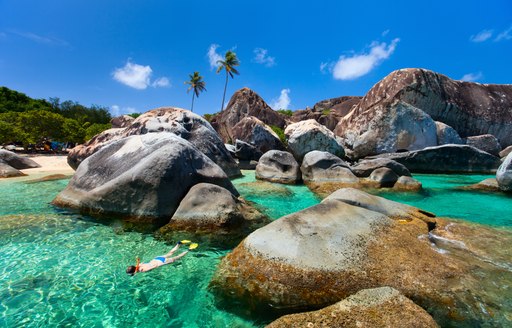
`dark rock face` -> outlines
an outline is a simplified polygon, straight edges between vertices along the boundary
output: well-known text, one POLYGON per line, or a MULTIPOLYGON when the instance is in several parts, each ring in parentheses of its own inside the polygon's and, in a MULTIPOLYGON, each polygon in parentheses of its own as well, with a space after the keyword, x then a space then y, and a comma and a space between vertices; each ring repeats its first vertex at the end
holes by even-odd
POLYGON ((232 136, 233 140, 241 140, 254 145, 262 154, 270 150, 285 150, 285 147, 279 138, 279 136, 267 125, 255 117, 250 116, 244 118, 234 126, 232 130, 233 134, 232 136))
POLYGON ((260 151, 254 146, 246 142, 240 140, 236 140, 235 145, 235 157, 241 160, 248 161, 249 161, 253 160, 258 161, 262 155, 262 152, 260 151))
POLYGON ((0 163, 4 163, 18 170, 24 169, 35 168, 40 167, 40 165, 28 158, 23 157, 16 154, 10 151, 6 150, 0 149, 0 163))
POLYGON ((393 187, 394 185, 397 181, 399 177, 394 171, 390 169, 385 167, 381 167, 373 171, 370 176, 370 180, 377 182, 380 188, 384 188, 393 187))
POLYGON ((286 124, 285 118, 282 115, 270 108, 261 97, 249 88, 243 88, 235 92, 227 106, 223 111, 219 113, 213 118, 211 123, 212 125, 226 143, 231 143, 236 139, 232 128, 241 121, 244 117, 252 116, 257 118, 269 126, 274 125, 283 128, 286 124))
POLYGON ((497 138, 490 134, 475 136, 471 136, 466 139, 466 144, 491 154, 495 156, 499 156, 499 154, 502 149, 499 142, 497 138))
POLYGON ((435 147, 429 147, 422 150, 400 153, 383 154, 378 156, 378 158, 386 158, 391 159, 407 167, 409 171, 419 173, 495 173, 501 163, 499 158, 470 146, 466 145, 443 145, 435 147))
MULTIPOLYGON (((361 101, 338 125, 335 131, 337 135, 344 136, 347 128, 355 125, 365 116, 384 106, 385 103, 394 104, 406 103, 426 113, 433 119, 444 123, 452 127, 463 137, 486 134, 491 134, 498 138, 503 148, 512 143, 512 85, 499 85, 454 81, 443 75, 423 69, 402 69, 393 72, 374 86, 361 101)), ((360 135, 367 130, 359 128, 356 132, 360 135)))
POLYGON ((54 199, 53 204, 63 207, 75 209, 94 215, 109 215, 120 216, 138 223, 148 223, 160 226, 168 222, 191 187, 196 184, 203 182, 215 184, 224 187, 237 196, 238 194, 223 170, 190 143, 172 133, 161 132, 130 136, 107 144, 94 154, 81 163, 67 187, 54 199))
POLYGON ((191 143, 200 151, 221 167, 229 177, 239 176, 241 174, 234 160, 225 147, 219 136, 208 122, 203 118, 187 110, 171 107, 162 107, 147 112, 137 118, 128 126, 124 128, 106 130, 83 145, 73 148, 68 156, 68 162, 75 170, 83 160, 114 140, 118 140, 133 135, 141 135, 153 133, 169 132, 174 134, 191 143))
POLYGON ((131 116, 127 115, 120 115, 122 116, 115 117, 110 121, 112 128, 123 128, 127 127, 136 119, 131 116))
POLYGON ((237 239, 238 242, 250 232, 263 225, 271 221, 252 207, 242 200, 237 198, 228 190, 220 186, 207 183, 200 183, 193 186, 181 202, 170 222, 159 230, 160 236, 171 235, 165 239, 177 240, 171 237, 177 233, 190 232, 195 236, 199 234, 203 235, 205 234, 212 235, 224 242, 227 239, 237 239))
POLYGON ((500 166, 496 174, 496 179, 501 190, 509 192, 512 191, 512 153, 510 153, 505 159, 503 162, 500 166))
POLYGON ((280 318, 271 323, 267 328, 324 327, 376 327, 431 328, 439 327, 431 316, 426 311, 395 289, 390 287, 379 287, 381 288, 368 289, 362 290, 339 302, 317 311, 287 315, 280 318))
POLYGON ((291 118, 292 122, 297 122, 312 119, 325 126, 330 130, 333 131, 340 119, 350 112, 353 107, 358 104, 362 97, 348 96, 344 96, 342 97, 334 98, 321 101, 315 104, 312 109, 308 108, 304 110, 299 110, 294 112, 291 118))
POLYGON ((260 159, 257 165, 255 174, 257 179, 265 180, 267 181, 288 184, 294 184, 300 181, 301 177, 301 173, 299 167, 299 165, 291 153, 275 150, 271 150, 263 155, 260 159))
POLYGON ((410 171, 403 165, 393 160, 386 158, 377 158, 375 159, 364 159, 352 166, 350 168, 354 174, 358 177, 369 177, 371 173, 375 170, 379 168, 385 167, 390 169, 394 171, 398 176, 411 176, 410 171))

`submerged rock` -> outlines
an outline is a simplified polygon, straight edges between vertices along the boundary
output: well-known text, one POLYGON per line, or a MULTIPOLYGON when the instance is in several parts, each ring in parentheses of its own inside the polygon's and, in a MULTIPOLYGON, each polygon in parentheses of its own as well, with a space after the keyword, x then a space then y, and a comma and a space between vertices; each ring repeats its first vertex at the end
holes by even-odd
POLYGON ((392 188, 398 191, 420 191, 422 188, 422 183, 415 179, 411 177, 407 176, 402 176, 398 178, 398 179, 392 188))
POLYGON ((99 134, 83 145, 73 148, 68 155, 68 162, 70 166, 76 169, 83 160, 108 144, 114 141, 133 135, 140 135, 158 133, 172 133, 191 143, 200 151, 223 169, 229 177, 233 177, 241 175, 240 171, 218 135, 209 123, 202 117, 187 110, 171 107, 163 107, 148 111, 137 118, 124 128, 107 130, 99 134))
POLYGON ((140 223, 151 223, 162 225, 168 222, 191 187, 198 183, 204 182, 216 184, 225 188, 235 195, 239 195, 223 170, 189 142, 171 133, 162 132, 130 136, 108 144, 82 162, 67 186, 53 201, 55 205, 79 210, 94 215, 110 215, 119 216, 140 223))
POLYGON ((345 157, 345 153, 343 148, 331 131, 314 120, 309 120, 291 124, 286 128, 285 133, 288 139, 288 147, 296 159, 301 162, 303 158, 307 153, 315 150, 328 152, 341 158, 345 157))
POLYGON ((297 327, 360 327, 371 328, 390 327, 417 328, 438 327, 435 321, 427 312, 394 288, 388 287, 379 287, 381 288, 368 289, 362 290, 337 303, 317 311, 288 315, 281 317, 267 326, 268 328, 297 327))
POLYGON ((290 184, 294 184, 300 181, 301 177, 301 173, 299 169, 299 165, 293 156, 293 155, 287 152, 275 150, 271 150, 263 155, 260 159, 257 165, 255 174, 257 179, 280 183, 290 184))
POLYGON ((213 234, 215 238, 225 241, 228 239, 234 239, 238 241, 250 232, 263 225, 271 221, 244 201, 236 197, 228 190, 220 186, 207 183, 200 183, 193 186, 180 203, 170 222, 159 230, 159 235, 170 240, 177 240, 173 236, 177 233, 181 234, 185 232, 191 233, 195 237, 198 235, 213 234))
POLYGON ((35 162, 28 158, 20 156, 13 152, 4 149, 0 149, 0 163, 3 163, 15 169, 20 170, 24 169, 37 168, 41 166, 35 162))
POLYGON ((479 191, 492 192, 497 192, 501 191, 500 187, 496 178, 488 178, 476 184, 473 184, 468 186, 460 187, 460 189, 465 190, 479 191))
POLYGON ((451 145, 443 145, 435 147, 429 147, 421 150, 408 152, 385 154, 380 155, 376 158, 384 158, 391 159, 407 167, 411 172, 420 173, 495 173, 500 164, 500 159, 488 153, 467 145, 451 145))

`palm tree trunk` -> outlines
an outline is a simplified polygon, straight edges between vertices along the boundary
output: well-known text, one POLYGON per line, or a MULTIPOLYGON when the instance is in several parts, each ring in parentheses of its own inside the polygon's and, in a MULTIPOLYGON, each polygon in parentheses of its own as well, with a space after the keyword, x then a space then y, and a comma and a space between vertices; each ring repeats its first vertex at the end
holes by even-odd
POLYGON ((224 108, 224 106, 225 97, 226 93, 228 80, 228 74, 226 70, 226 76, 225 87, 223 97, 221 109, 222 112, 224 108))
POLYGON ((191 108, 191 112, 193 112, 194 101, 195 93, 196 92, 193 92, 192 103, 191 108))

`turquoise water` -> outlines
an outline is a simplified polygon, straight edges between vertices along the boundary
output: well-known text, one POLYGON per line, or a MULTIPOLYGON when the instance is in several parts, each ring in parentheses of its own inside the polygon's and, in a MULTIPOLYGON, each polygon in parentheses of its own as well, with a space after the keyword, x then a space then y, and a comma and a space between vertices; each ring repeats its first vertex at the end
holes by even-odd
MULTIPOLYGON (((131 277, 125 274, 126 265, 133 263, 136 256, 146 260, 166 252, 173 246, 158 240, 147 234, 123 231, 120 224, 104 225, 79 215, 57 210, 48 203, 66 186, 67 180, 26 184, 15 179, 0 181, 0 285, 0 327, 40 327, 52 326, 111 327, 128 326, 151 327, 259 327, 266 323, 250 321, 216 307, 213 297, 208 291, 207 286, 220 260, 227 252, 202 245, 177 263, 157 269, 148 274, 131 277)), ((466 185, 482 180, 487 176, 438 176, 420 175, 416 178, 423 182, 426 191, 419 194, 385 194, 386 197, 412 204, 441 215, 452 216, 493 225, 512 226, 512 198, 504 196, 453 190, 454 186, 466 185)), ((303 186, 286 186, 255 181, 253 172, 245 172, 247 176, 233 181, 241 194, 274 219, 318 203, 319 199, 303 186)))
POLYGON ((418 174, 413 176, 423 183, 423 191, 419 193, 407 193, 385 192, 379 194, 382 196, 400 202, 415 206, 434 213, 438 216, 450 217, 493 226, 508 227, 512 227, 512 195, 508 195, 503 193, 493 193, 462 190, 458 189, 459 187, 477 183, 485 179, 495 177, 490 175, 434 175, 418 174))

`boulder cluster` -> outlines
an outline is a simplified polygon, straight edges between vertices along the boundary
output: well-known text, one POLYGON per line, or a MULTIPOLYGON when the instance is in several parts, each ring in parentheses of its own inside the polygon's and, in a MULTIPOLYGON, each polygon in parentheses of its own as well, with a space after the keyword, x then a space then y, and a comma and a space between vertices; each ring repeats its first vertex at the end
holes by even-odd
POLYGON ((22 172, 20 170, 40 167, 40 165, 28 158, 20 156, 8 150, 0 149, 0 178, 6 178, 22 176, 26 175, 22 172))

